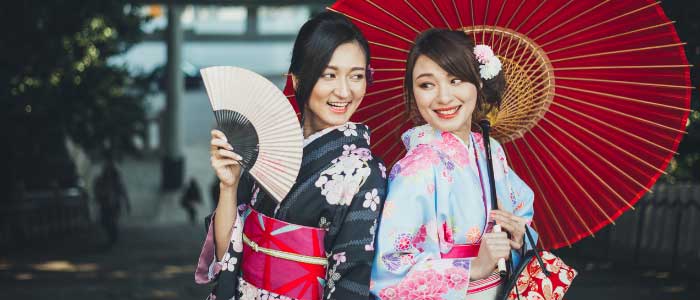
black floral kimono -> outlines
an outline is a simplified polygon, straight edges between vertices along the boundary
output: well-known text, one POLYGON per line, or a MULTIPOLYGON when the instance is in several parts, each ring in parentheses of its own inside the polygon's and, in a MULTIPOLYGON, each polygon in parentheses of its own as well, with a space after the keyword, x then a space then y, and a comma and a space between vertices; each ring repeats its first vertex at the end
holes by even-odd
POLYGON ((305 140, 301 167, 297 181, 285 199, 279 203, 256 186, 249 177, 243 175, 238 190, 239 213, 227 252, 221 261, 217 261, 214 251, 213 226, 208 224, 208 236, 204 245, 195 277, 198 283, 203 284, 215 281, 216 285, 209 299, 292 299, 254 286, 240 277, 240 264, 245 263, 242 259, 242 232, 241 213, 248 205, 266 216, 294 224, 325 229, 326 233, 323 243, 328 261, 322 299, 367 299, 369 295, 369 286, 371 267, 374 255, 374 239, 378 219, 386 191, 386 169, 381 160, 372 156, 369 146, 369 129, 366 125, 349 122, 341 126, 326 129, 311 136, 305 140))

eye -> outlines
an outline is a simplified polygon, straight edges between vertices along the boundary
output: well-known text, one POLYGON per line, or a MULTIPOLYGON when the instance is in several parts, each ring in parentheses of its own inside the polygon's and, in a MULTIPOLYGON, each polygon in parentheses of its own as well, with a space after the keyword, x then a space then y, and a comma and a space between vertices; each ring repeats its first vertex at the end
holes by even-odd
POLYGON ((364 74, 355 74, 351 76, 351 79, 355 81, 359 81, 364 79, 365 78, 364 74))
POLYGON ((321 75, 321 78, 326 79, 335 79, 336 77, 337 76, 333 73, 325 73, 321 75))
POLYGON ((422 82, 424 83, 419 83, 418 87, 419 86, 422 89, 428 89, 434 87, 434 84, 429 82, 422 82))
POLYGON ((457 78, 451 80, 451 82, 452 85, 458 85, 464 82, 462 81, 464 80, 459 79, 455 79, 457 78))

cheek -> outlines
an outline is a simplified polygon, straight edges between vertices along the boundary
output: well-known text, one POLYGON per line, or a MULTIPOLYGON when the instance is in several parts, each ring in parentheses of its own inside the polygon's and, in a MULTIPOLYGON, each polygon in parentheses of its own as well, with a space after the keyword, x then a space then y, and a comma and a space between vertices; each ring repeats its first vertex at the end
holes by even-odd
POLYGON ((367 88, 366 82, 362 81, 364 82, 359 82, 351 85, 351 87, 353 98, 354 101, 362 99, 365 96, 366 92, 366 86, 367 88))
POLYGON ((466 110, 470 113, 474 110, 476 105, 477 99, 476 89, 474 88, 469 88, 471 89, 466 89, 460 92, 459 100, 460 99, 461 99, 465 106, 466 110))
POLYGON ((470 113, 474 111, 476 107, 477 99, 476 95, 474 94, 475 95, 470 95, 470 97, 465 101, 465 105, 467 109, 468 112, 470 113))
POLYGON ((327 101, 332 91, 332 88, 320 82, 314 87, 310 96, 309 102, 313 104, 325 104, 327 101))
POLYGON ((414 90, 414 95, 416 103, 417 106, 419 110, 423 111, 425 110, 429 110, 432 103, 433 97, 431 93, 429 92, 418 90, 414 90))

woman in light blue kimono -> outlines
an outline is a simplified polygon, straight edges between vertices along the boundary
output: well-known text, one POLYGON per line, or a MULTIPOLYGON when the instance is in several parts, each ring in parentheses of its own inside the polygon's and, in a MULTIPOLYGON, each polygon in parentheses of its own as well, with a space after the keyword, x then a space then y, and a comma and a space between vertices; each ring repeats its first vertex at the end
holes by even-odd
POLYGON ((524 249, 523 235, 533 215, 533 192, 509 167, 502 147, 494 140, 489 141, 493 150, 494 174, 500 211, 491 207, 486 155, 481 133, 472 132, 471 123, 487 113, 487 107, 499 105, 505 86, 500 62, 487 45, 475 46, 471 38, 463 32, 432 28, 419 36, 407 60, 404 90, 409 111, 416 122, 427 124, 410 129, 401 136, 408 153, 393 168, 389 177, 388 193, 378 230, 375 261, 372 270, 371 292, 377 297, 388 300, 397 299, 494 299, 503 283, 496 269, 498 259, 512 257, 515 266, 524 249), (503 232, 492 232, 489 223, 493 219, 502 227, 503 232))

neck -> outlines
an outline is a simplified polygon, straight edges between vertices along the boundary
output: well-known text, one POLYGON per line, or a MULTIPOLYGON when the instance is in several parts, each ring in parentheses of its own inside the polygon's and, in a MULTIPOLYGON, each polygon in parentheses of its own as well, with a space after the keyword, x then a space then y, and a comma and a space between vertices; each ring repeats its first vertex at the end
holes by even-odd
POLYGON ((461 139, 466 145, 469 145, 470 143, 471 124, 471 120, 466 121, 466 125, 459 129, 455 130, 451 132, 461 139))
POLYGON ((303 120, 302 129, 304 138, 308 138, 309 136, 331 126, 324 126, 320 124, 314 114, 308 108, 308 106, 306 106, 303 113, 303 120))
POLYGON ((319 130, 314 129, 310 124, 310 120, 309 122, 308 119, 305 119, 304 122, 303 126, 302 124, 303 135, 305 139, 309 137, 311 135, 319 130))

